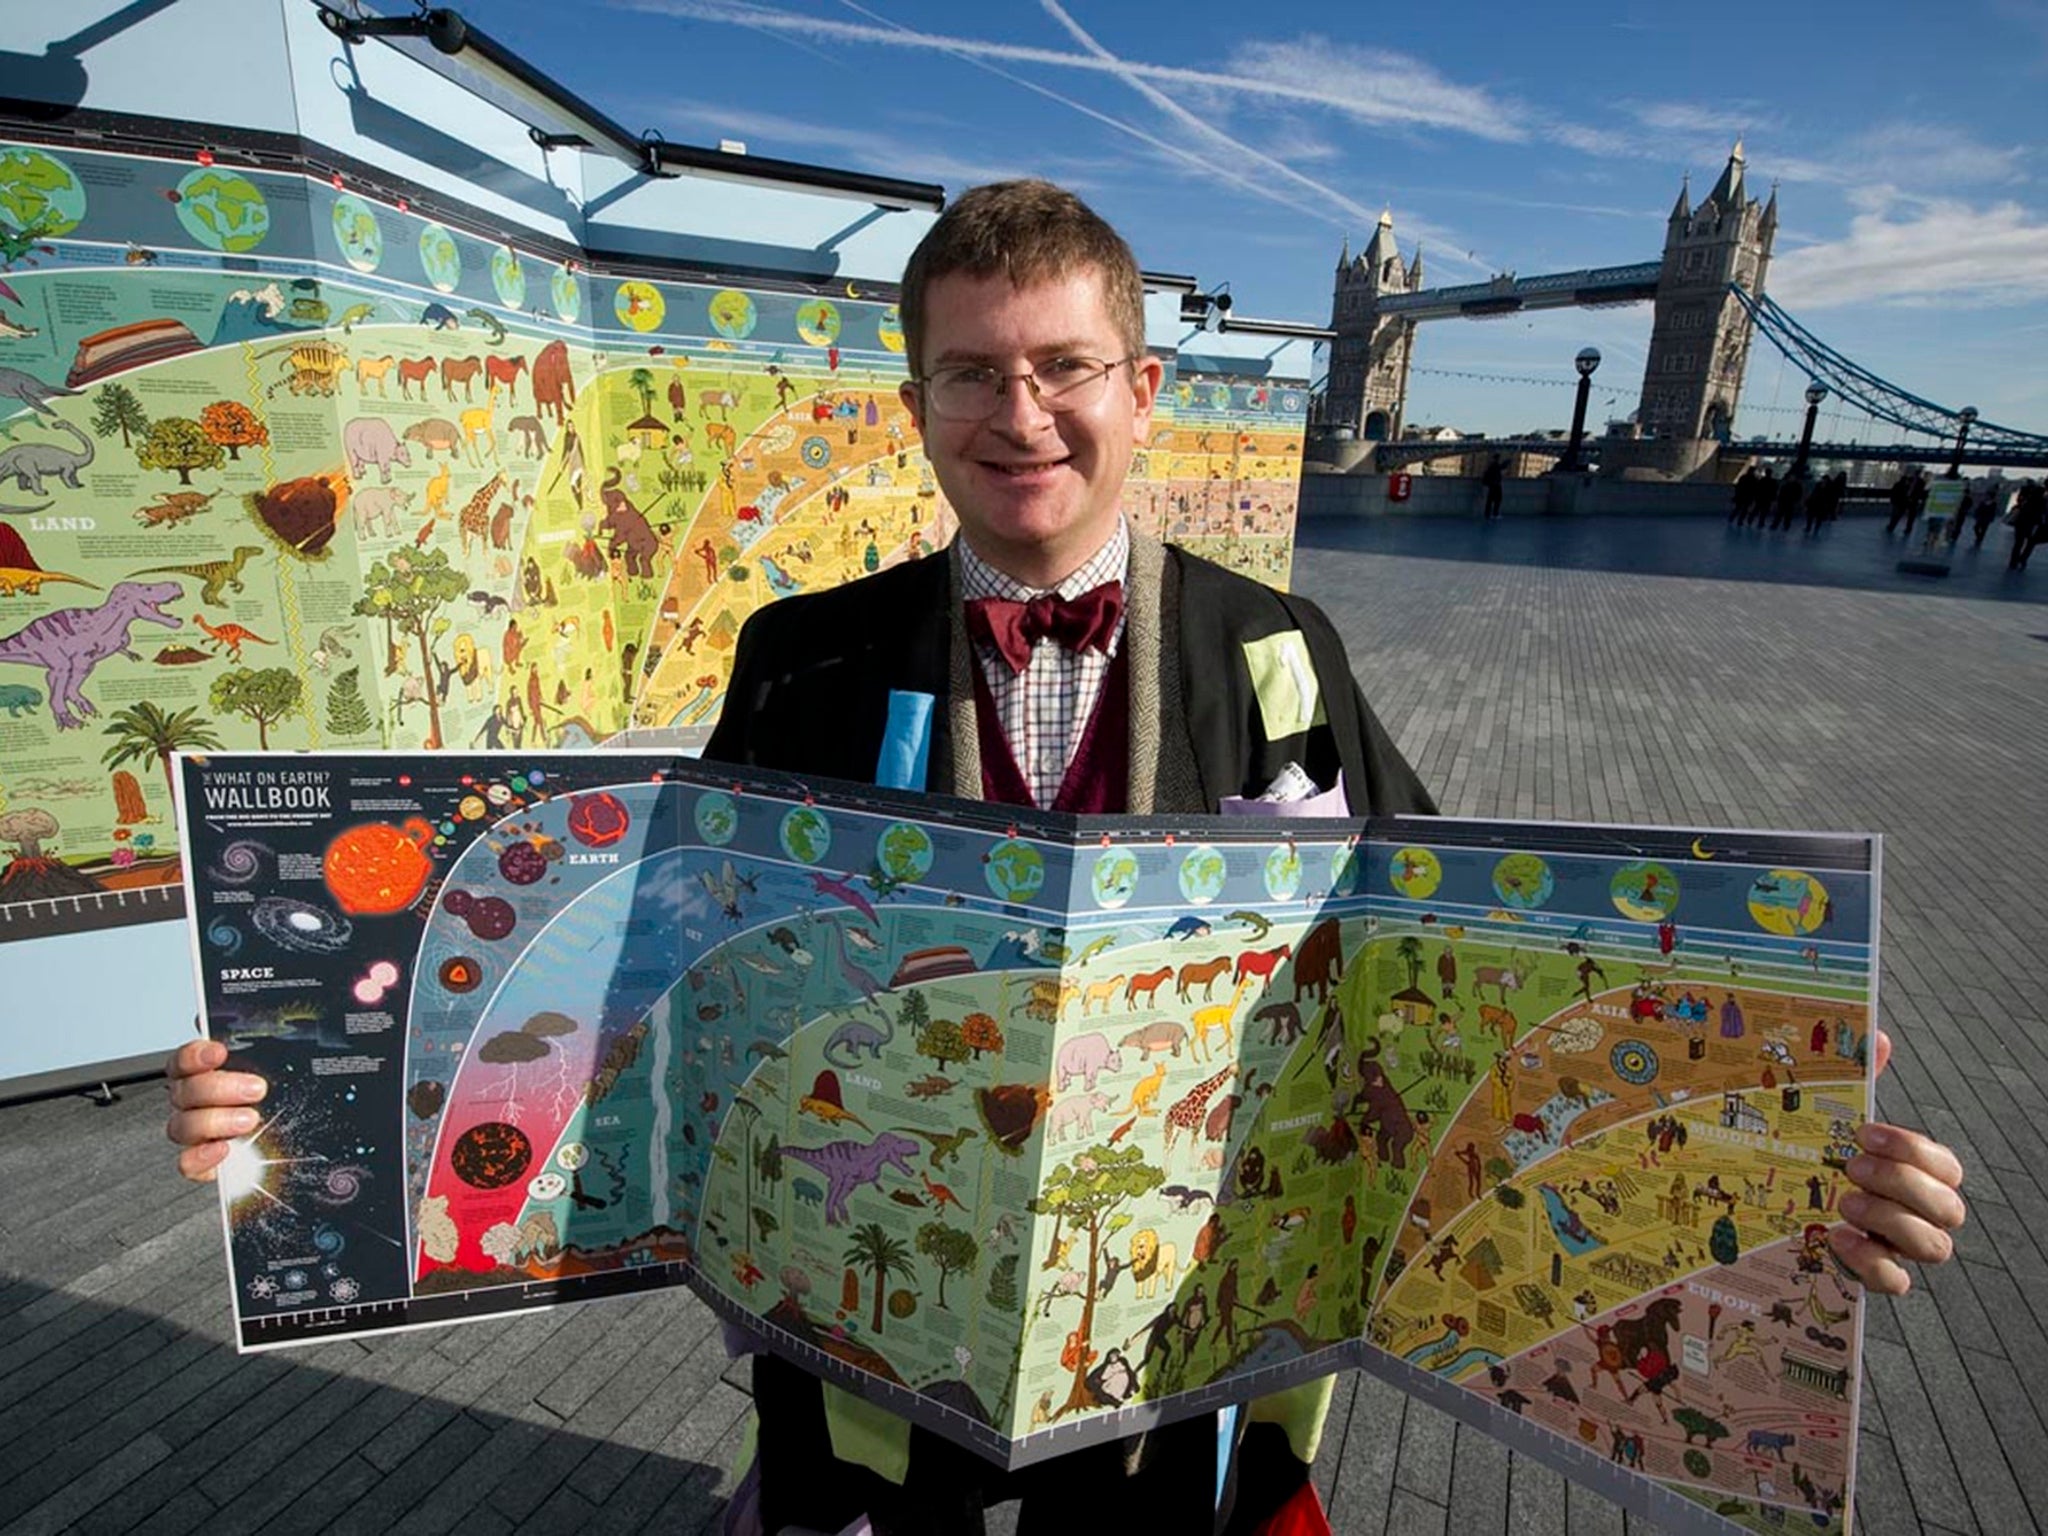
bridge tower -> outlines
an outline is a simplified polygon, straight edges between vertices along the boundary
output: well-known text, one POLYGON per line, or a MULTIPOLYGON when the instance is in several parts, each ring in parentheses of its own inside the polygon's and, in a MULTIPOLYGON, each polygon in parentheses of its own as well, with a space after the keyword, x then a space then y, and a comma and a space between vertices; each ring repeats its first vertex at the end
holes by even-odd
POLYGON ((1393 442, 1401 433, 1415 332, 1414 322, 1378 313, 1384 296, 1420 290, 1424 268, 1419 245, 1411 261, 1404 263, 1397 249, 1390 212, 1383 212, 1371 241, 1363 253, 1352 257, 1347 242, 1336 269, 1331 326, 1338 334, 1330 343, 1328 377, 1321 415, 1323 427, 1349 427, 1362 439, 1393 442))
POLYGON ((1682 188, 1668 221, 1638 418, 1644 434, 1667 443, 1709 443, 1726 438, 1733 425, 1752 337, 1749 316, 1727 289, 1734 282, 1753 295, 1762 295, 1778 219, 1776 188, 1765 206, 1746 195, 1743 148, 1738 140, 1716 185, 1695 209, 1689 202, 1689 189, 1682 188))

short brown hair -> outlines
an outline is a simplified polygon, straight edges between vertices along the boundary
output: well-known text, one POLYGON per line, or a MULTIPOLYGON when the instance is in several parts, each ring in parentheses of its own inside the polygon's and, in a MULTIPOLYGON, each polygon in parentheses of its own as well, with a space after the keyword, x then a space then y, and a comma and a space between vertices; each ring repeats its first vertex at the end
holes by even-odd
POLYGON ((1060 279, 1091 268, 1101 275, 1108 313, 1131 356, 1145 354, 1144 291, 1138 263, 1125 240, 1077 196, 1044 180, 1020 179, 973 187, 951 203, 923 237, 905 265, 899 312, 912 374, 921 374, 925 298, 933 281, 959 271, 979 278, 1003 273, 1017 288, 1060 279))

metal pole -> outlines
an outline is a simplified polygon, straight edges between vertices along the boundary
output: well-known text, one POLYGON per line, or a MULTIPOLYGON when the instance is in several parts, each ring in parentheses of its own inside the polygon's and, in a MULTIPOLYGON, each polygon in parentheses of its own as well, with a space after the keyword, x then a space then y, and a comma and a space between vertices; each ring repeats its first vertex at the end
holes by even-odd
POLYGON ((1582 374, 1578 381, 1571 434, 1566 452, 1558 466, 1560 471, 1578 471, 1581 467, 1581 450, 1584 434, 1584 427, 1591 385, 1590 374, 1582 374))
POLYGON ((1951 479, 1959 478, 1968 433, 1978 414, 1974 407, 1965 407, 1958 415, 1959 426, 1950 462, 1945 477, 1951 479))
POLYGON ((1810 448, 1815 429, 1819 405, 1815 403, 1809 405, 1806 411, 1801 439, 1798 447, 1792 472, 1795 478, 1803 478, 1807 470, 1810 448))

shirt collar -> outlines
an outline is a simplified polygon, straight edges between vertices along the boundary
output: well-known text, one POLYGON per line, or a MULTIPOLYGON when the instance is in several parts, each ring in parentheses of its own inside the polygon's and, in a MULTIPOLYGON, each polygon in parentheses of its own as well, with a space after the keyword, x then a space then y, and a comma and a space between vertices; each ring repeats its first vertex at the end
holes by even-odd
POLYGON ((1126 520, 1120 515, 1107 542, 1086 562, 1053 588, 1034 587, 1019 581, 982 560, 963 537, 954 541, 960 557, 962 595, 965 600, 993 597, 1025 601, 1049 591, 1063 598, 1073 598, 1107 582, 1127 581, 1131 538, 1126 520))

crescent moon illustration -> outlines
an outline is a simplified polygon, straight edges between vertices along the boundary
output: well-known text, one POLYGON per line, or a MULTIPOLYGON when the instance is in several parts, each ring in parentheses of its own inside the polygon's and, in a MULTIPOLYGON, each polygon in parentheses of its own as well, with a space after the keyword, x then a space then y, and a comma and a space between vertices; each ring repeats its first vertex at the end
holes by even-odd
POLYGON ((1695 857, 1707 861, 1715 856, 1704 847, 1702 839, 1696 837, 1691 844, 1691 850, 1695 857))
POLYGON ((854 283, 850 281, 845 284, 845 294, 850 299, 858 299, 860 295, 859 291, 854 283))

